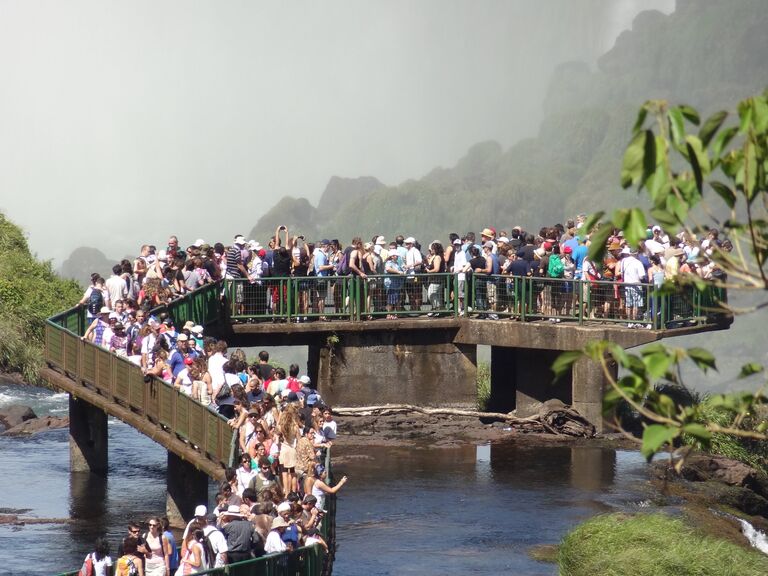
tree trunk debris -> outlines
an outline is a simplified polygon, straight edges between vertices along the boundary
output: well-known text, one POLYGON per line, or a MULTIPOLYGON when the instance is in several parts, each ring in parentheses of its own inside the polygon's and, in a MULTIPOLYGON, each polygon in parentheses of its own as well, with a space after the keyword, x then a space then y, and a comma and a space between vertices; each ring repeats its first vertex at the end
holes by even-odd
POLYGON ((476 418, 487 420, 502 421, 521 431, 530 432, 539 432, 552 434, 591 438, 595 436, 595 427, 574 409, 558 400, 548 400, 542 404, 537 414, 527 417, 518 417, 513 413, 484 412, 480 411, 445 408, 428 408, 407 404, 391 404, 357 407, 334 407, 334 413, 340 416, 348 417, 363 416, 384 416, 409 413, 417 413, 432 416, 454 416, 476 418))

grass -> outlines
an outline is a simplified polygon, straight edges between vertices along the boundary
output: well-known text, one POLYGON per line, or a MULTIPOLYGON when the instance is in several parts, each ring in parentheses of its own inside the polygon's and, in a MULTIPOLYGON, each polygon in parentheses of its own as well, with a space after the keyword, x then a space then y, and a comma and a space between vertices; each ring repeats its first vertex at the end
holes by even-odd
POLYGON ((757 551, 744 548, 730 542, 706 536, 688 526, 681 520, 660 513, 629 515, 619 513, 595 517, 578 526, 565 537, 559 549, 559 564, 561 576, 703 576, 763 576, 768 573, 768 557, 757 551))
MULTIPOLYGON (((709 446, 703 446, 694 438, 684 436, 683 441, 707 452, 738 460, 764 472, 768 472, 766 461, 768 454, 768 442, 740 438, 726 434, 714 433, 709 446)), ((723 426, 731 426, 733 422, 733 415, 720 407, 712 406, 706 397, 700 404, 699 408, 702 422, 710 421, 723 426)), ((743 428, 752 430, 760 422, 761 418, 749 418, 744 423, 743 428)))
POLYGON ((486 362, 479 362, 477 365, 476 379, 477 387, 477 407, 478 411, 486 411, 490 397, 491 389, 491 385, 490 364, 486 362))

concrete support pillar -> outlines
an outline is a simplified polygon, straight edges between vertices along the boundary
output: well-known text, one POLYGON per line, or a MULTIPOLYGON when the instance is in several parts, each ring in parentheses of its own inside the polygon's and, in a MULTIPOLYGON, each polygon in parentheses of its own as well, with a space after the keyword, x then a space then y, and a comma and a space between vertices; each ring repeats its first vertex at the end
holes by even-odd
POLYGON ((517 376, 516 360, 517 356, 515 348, 491 346, 491 363, 490 367, 491 387, 487 410, 493 412, 508 413, 516 408, 517 376))
POLYGON ((550 399, 558 399, 569 405, 572 401, 570 376, 566 375, 555 383, 551 365, 561 352, 555 350, 518 348, 491 346, 491 391, 488 411, 508 412, 516 408, 518 417, 526 417, 537 413, 542 403, 550 399))
POLYGON ((208 505, 208 476, 203 472, 199 470, 192 464, 169 451, 167 463, 167 494, 166 513, 172 526, 183 526, 187 520, 192 518, 196 506, 202 504, 208 505))
MULTIPOLYGON (((420 332, 394 331, 386 334, 348 333, 339 337, 339 341, 319 348, 318 377, 318 390, 327 403, 348 406, 395 403, 409 403, 425 406, 451 406, 461 408, 475 408, 477 395, 476 345, 458 345, 451 343, 451 335, 437 331, 429 333, 420 332)), ((310 349, 310 365, 312 356, 310 349)))
MULTIPOLYGON (((580 359, 572 367, 573 407, 593 424, 599 433, 604 431, 604 422, 602 414, 602 402, 604 393, 609 384, 600 365, 585 357, 580 359)), ((616 379, 618 369, 616 363, 611 363, 609 367, 612 377, 616 379)))
POLYGON ((83 400, 78 399, 69 394, 69 422, 70 468, 72 472, 88 472, 100 475, 106 476, 108 467, 108 442, 107 419, 106 413, 83 400))

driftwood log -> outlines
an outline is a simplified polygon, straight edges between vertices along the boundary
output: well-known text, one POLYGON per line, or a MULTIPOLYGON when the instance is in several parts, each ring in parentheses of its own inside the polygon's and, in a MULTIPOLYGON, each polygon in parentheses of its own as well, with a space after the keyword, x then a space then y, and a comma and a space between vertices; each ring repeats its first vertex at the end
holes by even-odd
POLYGON ((558 400, 548 400, 542 404, 537 414, 526 417, 519 417, 512 413, 483 412, 479 411, 444 408, 428 408, 407 404, 392 404, 358 407, 334 407, 334 412, 340 416, 348 417, 363 416, 383 416, 412 413, 417 413, 433 416, 454 416, 476 418, 481 418, 485 420, 502 421, 519 430, 531 432, 543 432, 559 435, 564 435, 582 437, 595 437, 595 427, 574 409, 558 400))

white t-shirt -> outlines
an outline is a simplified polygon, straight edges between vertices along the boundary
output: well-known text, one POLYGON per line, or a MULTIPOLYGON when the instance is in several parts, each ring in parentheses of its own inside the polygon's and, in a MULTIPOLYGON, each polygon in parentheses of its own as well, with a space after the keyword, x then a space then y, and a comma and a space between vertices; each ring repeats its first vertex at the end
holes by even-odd
POLYGON ((125 300, 127 293, 127 289, 125 281, 122 277, 113 275, 106 280, 106 288, 109 294, 109 301, 112 308, 117 300, 125 300))
POLYGON ((465 252, 463 250, 454 248, 455 257, 454 255, 453 273, 458 273, 458 280, 463 282, 466 278, 466 274, 460 271, 468 264, 465 252))
POLYGON ((225 566, 225 563, 222 554, 228 552, 228 547, 226 538, 222 532, 213 526, 208 525, 203 528, 204 535, 208 537, 213 551, 216 555, 215 563, 213 567, 218 568, 225 566))
POLYGON ((208 371, 210 375, 213 389, 215 391, 225 382, 225 378, 223 369, 223 365, 227 362, 226 356, 225 358, 222 353, 217 352, 208 359, 208 371))
POLYGON ((95 553, 88 554, 90 555, 93 561, 94 572, 94 576, 107 576, 111 573, 112 561, 111 557, 107 555, 100 560, 96 560, 95 553))
POLYGON ((646 275, 644 266, 642 264, 637 258, 630 256, 626 256, 621 260, 620 267, 621 269, 623 282, 629 284, 639 284, 646 275))
POLYGON ((267 554, 271 554, 283 552, 285 551, 287 547, 285 543, 284 543, 280 534, 277 530, 273 530, 269 532, 266 540, 264 549, 267 554))

